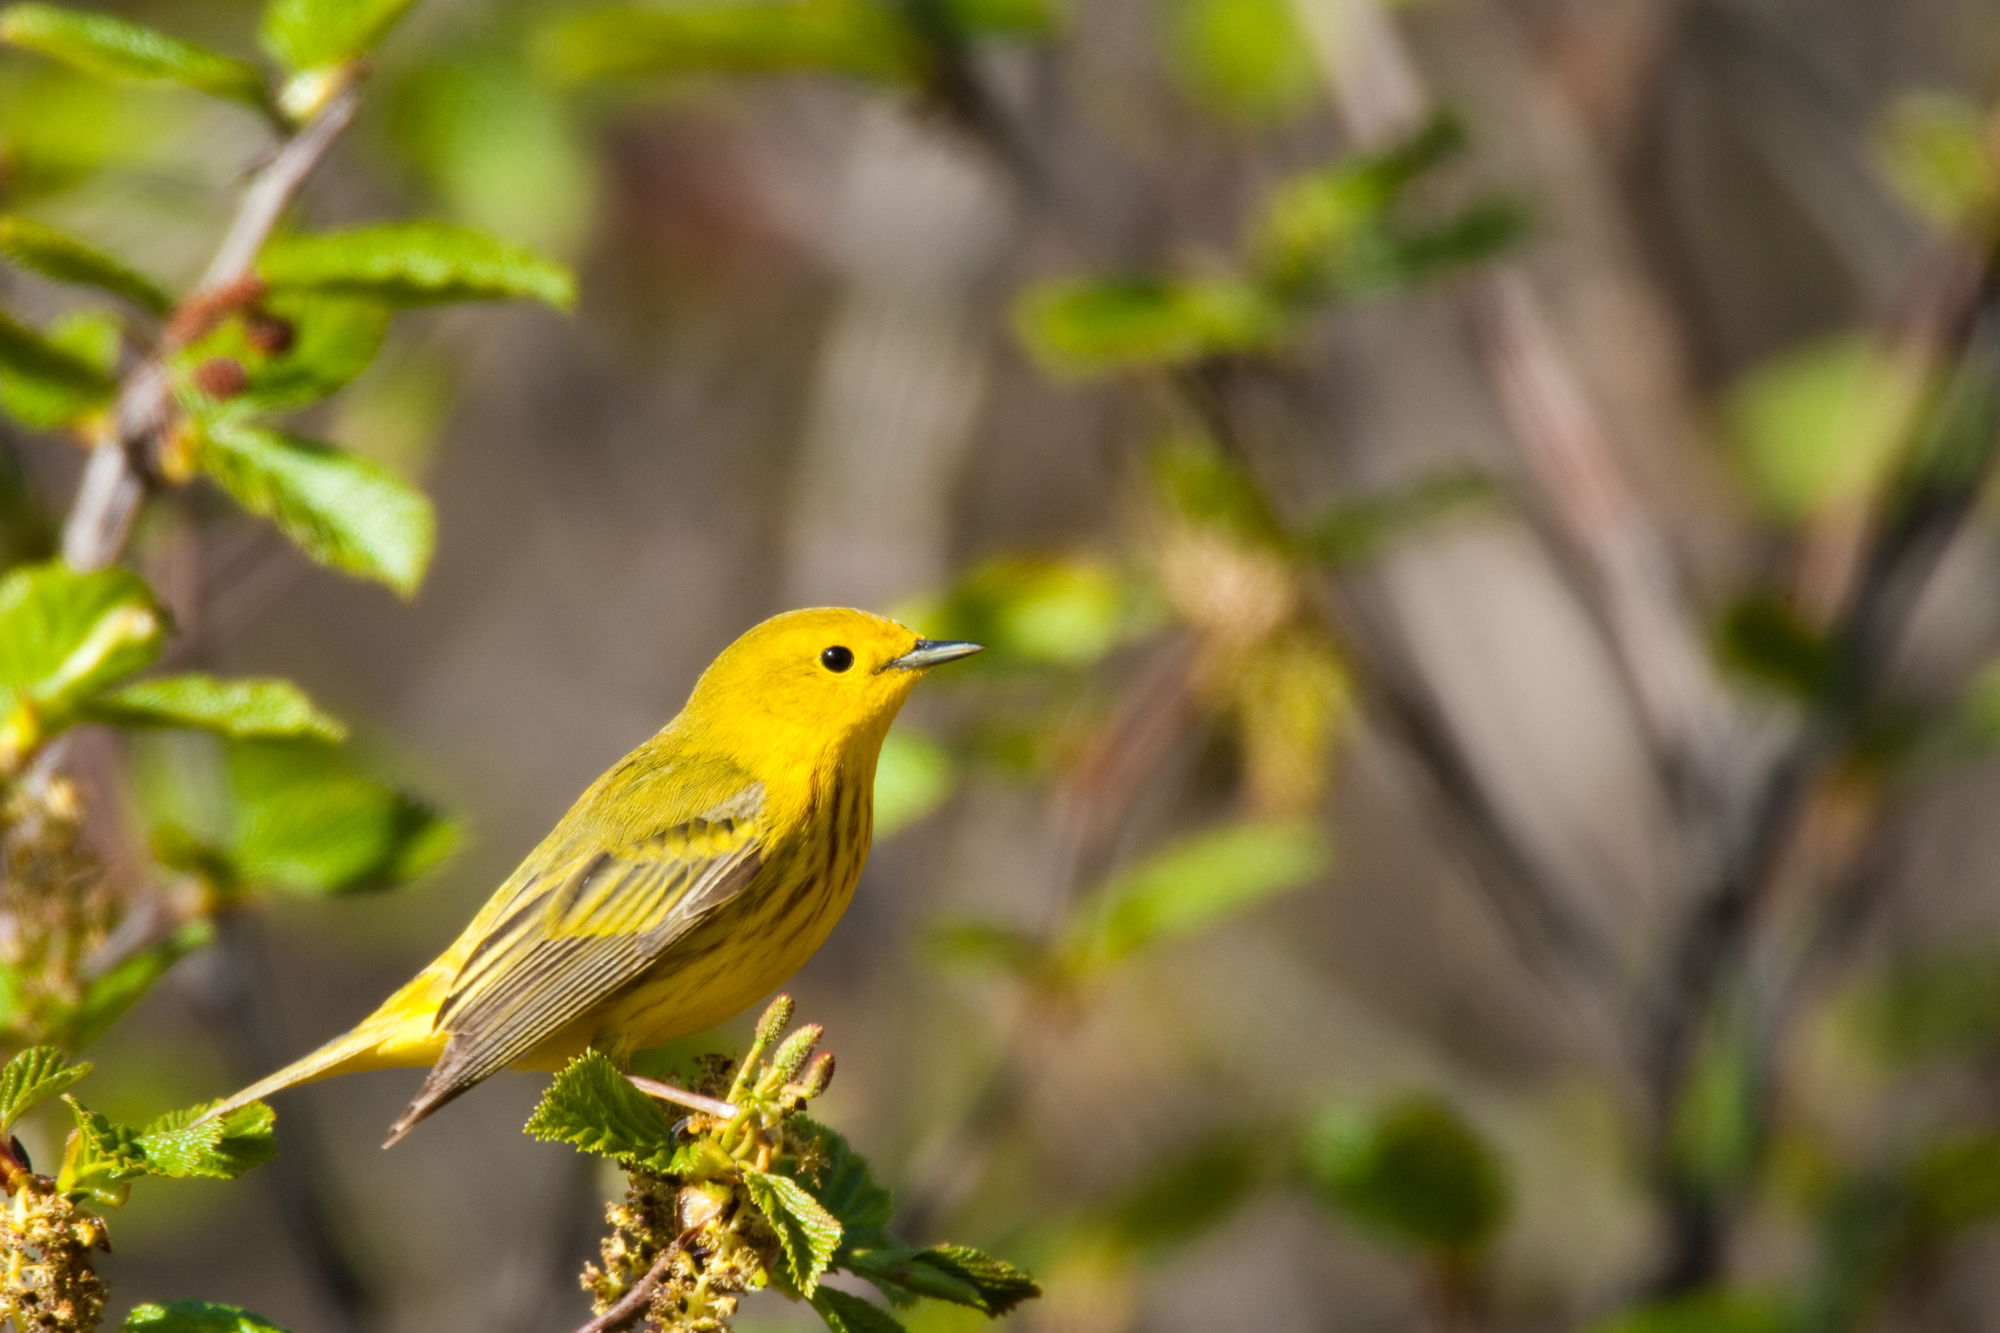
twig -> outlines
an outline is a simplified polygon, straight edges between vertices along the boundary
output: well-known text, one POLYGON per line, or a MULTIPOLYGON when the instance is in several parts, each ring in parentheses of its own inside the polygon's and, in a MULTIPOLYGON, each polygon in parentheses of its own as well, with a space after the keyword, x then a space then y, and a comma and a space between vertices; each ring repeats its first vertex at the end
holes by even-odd
POLYGON ((648 1272, 610 1308, 577 1329, 575 1333, 612 1333, 627 1326, 643 1312, 664 1280, 674 1260, 683 1250, 686 1241, 694 1232, 688 1231, 679 1236, 665 1248, 648 1272))
POLYGON ((633 1074, 627 1074, 626 1078, 636 1088, 650 1096, 675 1103, 725 1120, 732 1119, 740 1113, 740 1108, 732 1103, 682 1089, 675 1086, 633 1074))
MULTIPOLYGON (((62 552, 67 563, 83 572, 108 567, 120 557, 147 492, 152 459, 173 421, 172 393, 163 359, 173 351, 170 340, 132 369, 121 384, 112 415, 116 436, 96 446, 63 531, 62 552)), ((258 172, 197 290, 183 304, 184 309, 244 279, 288 202, 354 116, 359 104, 358 90, 351 85, 340 92, 258 172)))

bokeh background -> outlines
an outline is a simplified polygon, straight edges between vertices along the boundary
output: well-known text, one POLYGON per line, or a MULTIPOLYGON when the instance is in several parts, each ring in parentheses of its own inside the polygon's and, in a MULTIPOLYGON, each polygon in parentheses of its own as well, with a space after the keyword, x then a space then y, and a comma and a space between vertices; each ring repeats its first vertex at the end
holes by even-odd
MULTIPOLYGON (((134 555, 180 614, 176 666, 291 677, 356 727, 370 765, 434 799, 462 828, 453 858, 415 886, 380 895, 266 898, 96 1045, 92 1105, 136 1118, 212 1096, 344 1028, 440 948, 593 776, 673 714, 704 663, 752 622, 793 605, 853 604, 997 642, 989 658, 921 689, 885 762, 884 827, 853 908, 790 989, 840 1061, 821 1115, 873 1157, 921 1240, 964 1238, 1034 1267, 1048 1292, 1010 1322, 1064 1332, 1585 1328, 1656 1294, 1727 1290, 1671 1328, 1989 1328, 2000 1315, 1991 1234, 2000 1013, 2000 831, 1980 664, 1995 647, 1997 549, 1983 504, 1942 533, 1867 698, 1768 839, 1777 863, 1706 990, 1673 971, 1731 839, 1756 822, 1775 758, 1840 710, 1810 678, 1896 512, 1899 435, 1867 429, 1883 365, 1941 380, 1965 351, 1990 235, 2000 6, 1949 0, 1074 0, 975 32, 931 78, 674 68, 564 47, 568 6, 423 0, 381 48, 358 122, 301 199, 314 226, 420 214, 470 222, 575 264, 583 295, 572 316, 526 305, 421 311, 313 426, 421 482, 439 506, 437 558, 414 599, 336 577, 198 488, 156 507, 134 555), (1278 333, 1244 341, 1172 329, 1145 347, 1049 316, 1047 283, 1118 274, 1192 283, 1239 274, 1284 183, 1402 142, 1436 106, 1454 112, 1466 138, 1395 205, 1432 220, 1493 204, 1515 223, 1411 271, 1315 294, 1278 333), (1465 1247, 1425 1247, 1327 1180, 1356 1125, 1415 1096, 1452 1109, 1490 1152, 1491 1219, 1465 1247), (1244 899, 1072 986, 1018 961, 1124 870, 1217 828, 1244 899), (1660 1086, 1657 1035, 1677 1004, 1699 1050, 1660 1086), (1917 1179, 1959 1189, 1953 1221, 1901 1224, 1917 1179)), ((384 1154, 376 1144, 420 1078, 415 1070, 350 1077, 278 1098, 284 1163, 241 1182, 162 1183, 114 1218, 113 1307, 192 1294, 245 1305, 294 1330, 556 1330, 585 1319, 575 1280, 618 1180, 520 1132, 543 1078, 503 1074, 384 1154)), ((111 88, 14 52, 0 61, 6 204, 190 281, 268 140, 253 117, 179 91, 111 88)), ((10 426, 10 550, 35 551, 76 484, 77 453, 10 426)), ((255 9, 236 0, 160 0, 119 11, 233 53, 254 51, 255 9)), ((744 1329, 808 1326, 770 1295, 746 1303, 744 1329)), ((17 277, 9 299, 46 315, 67 298, 17 277)), ((128 822, 137 798, 106 776, 94 795, 128 822)))

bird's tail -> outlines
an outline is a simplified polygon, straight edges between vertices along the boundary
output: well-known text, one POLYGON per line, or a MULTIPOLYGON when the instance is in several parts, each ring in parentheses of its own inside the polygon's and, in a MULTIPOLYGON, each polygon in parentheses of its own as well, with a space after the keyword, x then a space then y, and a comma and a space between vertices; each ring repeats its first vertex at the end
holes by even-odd
POLYGON ((424 1010, 409 1003, 416 991, 429 989, 430 978, 426 973, 411 982, 353 1029, 289 1065, 235 1093, 205 1111, 196 1123, 222 1116, 292 1086, 346 1073, 392 1066, 429 1064, 435 1059, 441 1043, 428 1042, 410 1031, 413 1017, 428 1017, 424 1010))

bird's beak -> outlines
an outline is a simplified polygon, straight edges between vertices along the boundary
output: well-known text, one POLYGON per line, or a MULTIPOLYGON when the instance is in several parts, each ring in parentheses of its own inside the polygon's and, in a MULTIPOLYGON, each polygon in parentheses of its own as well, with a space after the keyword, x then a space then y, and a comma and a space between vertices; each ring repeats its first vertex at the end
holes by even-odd
POLYGON ((983 645, 962 641, 935 641, 919 639, 911 650, 885 664, 888 667, 909 670, 921 670, 983 651, 983 645))

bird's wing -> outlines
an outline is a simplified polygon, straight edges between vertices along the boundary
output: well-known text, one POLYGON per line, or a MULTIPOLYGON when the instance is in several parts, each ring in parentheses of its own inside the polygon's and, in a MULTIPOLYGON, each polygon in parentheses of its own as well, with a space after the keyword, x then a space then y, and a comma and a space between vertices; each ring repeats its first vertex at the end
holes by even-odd
POLYGON ((754 822, 762 802, 762 786, 755 783, 728 800, 687 820, 632 841, 615 852, 600 850, 575 856, 523 880, 453 977, 435 1022, 451 1037, 410 1109, 392 1130, 391 1141, 450 1098, 526 1055, 642 972, 695 923, 740 892, 761 863, 754 822))

